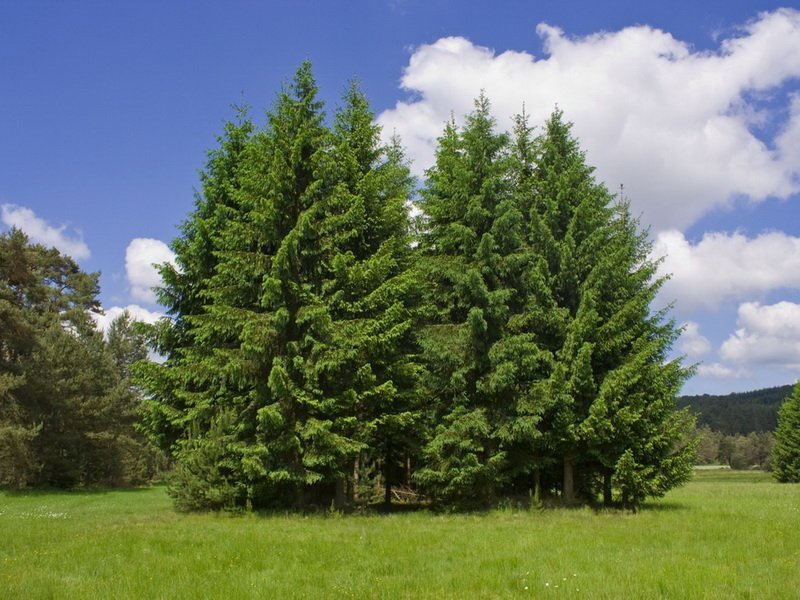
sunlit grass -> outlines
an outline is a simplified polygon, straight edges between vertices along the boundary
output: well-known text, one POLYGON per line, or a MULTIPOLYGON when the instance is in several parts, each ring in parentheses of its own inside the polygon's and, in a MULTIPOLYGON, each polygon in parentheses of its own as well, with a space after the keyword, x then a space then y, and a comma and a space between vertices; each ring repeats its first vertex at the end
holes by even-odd
POLYGON ((340 517, 187 515, 174 513, 163 487, 134 491, 9 494, 0 494, 0 598, 341 598, 789 598, 800 591, 800 486, 773 484, 768 475, 758 473, 708 472, 698 474, 693 482, 637 513, 586 510, 498 511, 480 515, 435 515, 424 513, 340 517))

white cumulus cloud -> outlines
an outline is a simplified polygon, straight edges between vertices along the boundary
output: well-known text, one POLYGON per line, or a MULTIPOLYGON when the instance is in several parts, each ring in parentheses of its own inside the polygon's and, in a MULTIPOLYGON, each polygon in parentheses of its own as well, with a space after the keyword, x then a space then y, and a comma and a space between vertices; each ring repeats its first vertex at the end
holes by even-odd
POLYGON ((785 367, 793 369, 800 369, 800 304, 785 301, 766 306, 756 302, 749 302, 741 304, 738 311, 737 330, 721 346, 720 355, 723 360, 740 365, 785 367))
POLYGON ((700 333, 700 327, 698 323, 690 321, 684 324, 682 333, 679 342, 679 349, 689 357, 698 357, 707 354, 711 349, 711 344, 709 340, 700 333))
POLYGON ((126 250, 125 261, 127 277, 130 285, 131 295, 136 300, 153 304, 157 300, 153 288, 162 285, 161 277, 155 265, 175 262, 175 255, 165 243, 159 240, 148 238, 135 238, 129 244, 126 250))
POLYGON ((720 379, 731 379, 743 377, 746 374, 741 370, 732 368, 718 362, 716 362, 709 364, 700 364, 697 371, 698 376, 720 379))
POLYGON ((522 51, 495 52, 461 37, 449 37, 415 48, 400 82, 411 97, 378 116, 386 134, 400 133, 418 174, 432 164, 436 140, 452 112, 458 118, 472 110, 472 99, 485 89, 501 128, 510 128, 511 116, 525 107, 533 125, 542 124, 557 104, 575 125, 574 130, 599 176, 613 191, 624 182, 634 212, 655 229, 684 228, 715 207, 724 205, 741 196, 756 201, 771 197, 787 197, 800 191, 800 96, 796 93, 800 72, 800 11, 784 9, 762 14, 720 43, 716 52, 701 51, 663 31, 640 25, 578 38, 545 23, 536 28, 544 43, 545 57, 539 58, 522 51), (777 132, 765 143, 754 130, 777 132), (773 109, 758 100, 771 94, 773 109))
POLYGON ((124 307, 116 306, 104 310, 104 314, 90 313, 100 331, 107 332, 112 322, 126 311, 127 311, 133 321, 138 321, 148 323, 155 323, 161 318, 165 316, 163 313, 152 311, 135 304, 131 304, 124 307))
POLYGON ((55 247, 62 253, 71 257, 75 260, 84 260, 89 258, 91 254, 89 248, 80 235, 71 236, 66 233, 66 226, 54 227, 36 215, 31 209, 10 204, 3 204, 0 208, 0 218, 7 227, 15 227, 26 233, 32 242, 49 247, 55 247))
POLYGON ((668 301, 675 301, 678 310, 689 310, 697 308, 716 309, 727 299, 744 300, 783 288, 800 289, 800 239, 780 232, 765 233, 754 238, 750 238, 742 234, 706 233, 699 242, 692 244, 680 231, 670 230, 658 234, 653 249, 653 256, 665 258, 660 268, 662 274, 671 274, 671 278, 662 288, 661 297, 668 301))

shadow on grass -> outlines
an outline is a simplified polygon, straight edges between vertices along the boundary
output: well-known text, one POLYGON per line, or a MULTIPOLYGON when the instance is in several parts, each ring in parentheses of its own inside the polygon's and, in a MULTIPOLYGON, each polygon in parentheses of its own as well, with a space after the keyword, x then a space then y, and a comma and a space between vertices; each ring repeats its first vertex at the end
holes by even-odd
POLYGON ((675 502, 653 502, 643 504, 638 510, 641 512, 673 512, 691 510, 688 505, 675 502))
POLYGON ((388 505, 384 503, 375 503, 377 504, 368 505, 367 510, 376 514, 398 514, 428 511, 429 513, 431 510, 431 505, 428 503, 393 503, 388 505))
POLYGON ((125 487, 82 487, 68 488, 42 487, 18 489, 12 488, 0 488, 0 493, 12 497, 36 497, 57 495, 70 496, 82 496, 80 495, 97 496, 106 495, 110 493, 119 493, 134 494, 149 491, 155 488, 167 487, 163 484, 155 484, 147 486, 125 487))
POLYGON ((393 503, 388 505, 382 502, 348 508, 342 511, 321 507, 306 508, 307 511, 279 509, 263 509, 248 513, 244 510, 227 512, 232 516, 249 514, 263 518, 294 516, 322 517, 379 516, 420 513, 434 515, 489 516, 500 513, 551 514, 587 511, 599 515, 618 515, 653 512, 676 512, 690 510, 688 505, 676 502, 652 501, 646 502, 635 509, 625 508, 619 505, 607 506, 600 504, 583 503, 565 504, 556 499, 547 499, 538 506, 519 503, 508 503, 489 506, 451 507, 422 502, 418 503, 393 503))

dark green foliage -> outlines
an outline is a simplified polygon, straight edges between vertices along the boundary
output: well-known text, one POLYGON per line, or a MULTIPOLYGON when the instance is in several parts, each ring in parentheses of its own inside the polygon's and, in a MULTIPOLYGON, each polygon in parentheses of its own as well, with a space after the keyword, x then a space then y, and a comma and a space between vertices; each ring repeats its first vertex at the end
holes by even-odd
POLYGON ((559 111, 546 123, 531 176, 530 230, 532 246, 543 250, 531 277, 543 282, 541 294, 530 305, 530 313, 542 323, 533 330, 541 348, 551 351, 553 362, 545 384, 551 404, 543 415, 552 449, 564 468, 561 482, 565 501, 571 501, 574 493, 592 498, 602 491, 606 503, 612 499, 611 487, 617 487, 619 501, 636 504, 646 496, 659 496, 690 477, 694 451, 688 439, 692 423, 687 413, 674 413, 677 393, 690 372, 677 361, 666 362, 667 353, 677 336, 676 327, 660 313, 651 314, 650 305, 662 281, 655 278, 656 265, 648 259, 649 247, 645 234, 639 231, 622 198, 615 200, 594 178, 559 111))
POLYGON ((154 347, 167 357, 163 365, 144 363, 138 369, 139 383, 149 396, 141 417, 147 434, 177 460, 172 493, 183 509, 344 505, 376 499, 376 482, 389 502, 393 486, 412 484, 444 507, 484 506, 500 499, 561 494, 565 502, 602 499, 634 506, 687 480, 693 463, 690 414, 675 411, 675 397, 690 371, 666 357, 679 332, 664 313, 651 313, 650 305, 660 285, 647 240, 623 203, 595 181, 569 128, 557 111, 536 138, 523 115, 516 119, 513 137, 496 132, 488 100, 481 95, 462 128, 448 122, 419 201, 422 212, 412 244, 406 205, 413 186, 397 140, 383 148, 366 99, 351 85, 328 127, 309 65, 305 63, 268 113, 268 127, 258 131, 245 117, 227 127, 203 174, 203 192, 174 246, 178 268, 165 267, 161 299, 172 316, 151 330, 154 347))
POLYGON ((462 131, 449 122, 441 139, 435 165, 428 173, 428 182, 420 203, 426 219, 418 250, 418 279, 424 283, 424 301, 421 311, 425 325, 422 334, 425 362, 428 368, 427 394, 432 401, 430 416, 433 426, 432 438, 424 450, 425 467, 417 473, 417 479, 427 492, 442 502, 456 505, 485 504, 497 496, 503 481, 516 466, 510 462, 507 452, 526 425, 514 414, 528 396, 528 389, 539 373, 540 351, 531 341, 530 333, 518 324, 528 294, 523 285, 525 268, 532 259, 525 242, 524 219, 508 179, 507 136, 495 133, 487 98, 480 96, 462 131))
POLYGON ((198 428, 193 431, 188 440, 179 447, 176 456, 176 465, 171 475, 169 491, 175 502, 176 509, 184 511, 201 510, 215 510, 245 505, 247 497, 246 485, 240 469, 229 449, 230 445, 237 445, 235 414, 231 411, 222 410, 212 419, 207 431, 201 432, 198 428))
POLYGON ((70 258, 60 255, 57 250, 30 244, 26 236, 17 229, 0 236, 0 431, 0 485, 19 487, 34 485, 56 486, 137 484, 146 481, 152 474, 157 456, 133 429, 138 398, 126 378, 130 361, 146 355, 141 340, 129 335, 129 319, 124 315, 113 324, 113 343, 107 344, 96 330, 88 312, 97 309, 97 274, 84 274, 70 258))
POLYGON ((693 461, 690 415, 675 412, 675 397, 689 373, 678 361, 666 362, 667 354, 678 333, 673 323, 649 311, 661 281, 655 278, 656 265, 648 259, 649 245, 623 202, 617 201, 596 181, 567 125, 556 111, 542 135, 534 139, 524 114, 516 119, 513 142, 496 132, 483 96, 461 131, 452 122, 446 126, 421 204, 427 219, 420 245, 419 272, 426 286, 423 335, 435 432, 424 452, 425 465, 416 478, 435 497, 448 504, 484 503, 502 495, 532 492, 538 497, 541 487, 561 490, 567 503, 579 494, 590 500, 602 492, 606 503, 616 499, 635 506, 647 496, 658 496, 689 478, 693 461))
POLYGON ((712 395, 686 396, 678 398, 678 406, 682 408, 687 407, 697 414, 698 426, 704 426, 727 435, 746 434, 757 432, 774 431, 777 425, 778 411, 781 404, 792 393, 793 385, 787 385, 778 387, 719 396, 712 395))
POLYGON ((175 320, 156 328, 157 347, 168 356, 165 365, 144 365, 140 371, 140 383, 152 395, 143 421, 152 438, 175 455, 178 467, 172 490, 179 504, 187 508, 286 505, 342 505, 355 499, 361 472, 381 462, 387 487, 399 478, 393 468, 416 446, 417 396, 410 305, 414 287, 407 273, 410 257, 406 200, 410 193, 410 176, 397 146, 382 147, 366 101, 356 86, 350 86, 332 128, 327 128, 309 64, 303 65, 270 112, 268 128, 256 132, 250 125, 228 126, 219 151, 212 152, 204 179, 204 194, 174 247, 180 269, 167 270, 162 296, 175 320))
POLYGON ((779 482, 788 483, 800 483, 800 384, 796 384, 792 394, 782 405, 779 412, 778 426, 775 432, 775 444, 772 461, 773 474, 779 482))

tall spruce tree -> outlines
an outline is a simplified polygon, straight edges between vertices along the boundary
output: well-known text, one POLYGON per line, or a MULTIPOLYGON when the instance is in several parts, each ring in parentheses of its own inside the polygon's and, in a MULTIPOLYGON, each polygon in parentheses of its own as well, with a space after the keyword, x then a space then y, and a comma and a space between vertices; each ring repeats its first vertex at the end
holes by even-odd
POLYGON ((302 291, 298 263, 298 233, 308 221, 306 214, 320 193, 316 174, 328 137, 322 123, 324 117, 309 64, 302 66, 289 86, 280 93, 265 130, 256 132, 247 120, 240 126, 228 125, 219 150, 211 151, 203 182, 203 196, 173 245, 179 269, 164 268, 164 285, 159 295, 173 317, 156 329, 156 348, 168 357, 163 365, 149 364, 140 369, 139 382, 151 396, 144 424, 151 436, 173 452, 177 466, 172 491, 179 508, 226 508, 271 502, 288 503, 295 493, 299 495, 306 480, 301 459, 302 399, 279 387, 282 372, 294 367, 300 335, 295 322, 302 291))
POLYGON ((412 323, 416 292, 411 274, 411 252, 407 203, 410 196, 412 180, 396 138, 387 147, 379 144, 379 131, 364 95, 353 83, 345 94, 343 107, 337 112, 333 129, 332 178, 335 186, 322 204, 322 244, 326 249, 323 299, 331 319, 331 337, 316 368, 327 382, 328 396, 337 399, 332 417, 332 429, 355 443, 337 468, 337 498, 341 498, 346 488, 351 499, 365 471, 381 471, 385 503, 390 502, 393 483, 408 483, 403 467, 419 443, 418 371, 412 323))
POLYGON ((235 156, 226 151, 211 158, 231 158, 234 185, 214 185, 229 195, 212 227, 203 230, 210 201, 205 198, 174 245, 180 266, 196 259, 197 231, 209 231, 199 255, 207 259, 208 270, 174 271, 162 291, 164 301, 186 297, 184 290, 196 290, 197 301, 169 304, 176 321, 162 325, 160 349, 169 351, 166 363, 141 372, 141 381, 151 394, 150 431, 173 449, 178 464, 173 492, 179 505, 188 508, 279 505, 302 508, 309 504, 344 503, 354 495, 362 454, 379 440, 385 445, 376 455, 387 465, 407 446, 413 418, 415 368, 406 356, 411 343, 410 303, 408 224, 405 204, 411 179, 396 148, 381 149, 366 99, 352 86, 331 130, 326 126, 310 64, 304 63, 268 115, 268 128, 249 135, 235 156), (171 430, 177 433, 172 440, 159 432, 171 430))
MULTIPOLYGON (((325 480, 333 460, 328 450, 334 442, 318 418, 323 398, 306 378, 311 352, 317 347, 325 325, 316 296, 321 288, 321 257, 314 217, 329 185, 324 176, 331 142, 310 64, 303 63, 268 115, 268 127, 257 135, 248 155, 242 198, 248 212, 245 222, 219 238, 225 259, 212 280, 215 291, 209 299, 209 312, 219 319, 221 326, 239 332, 239 343, 234 343, 229 353, 238 356, 235 363, 243 375, 244 414, 233 415, 232 423, 246 434, 240 481, 246 484, 248 500, 255 504, 306 505, 308 488, 325 480)), ((230 393, 226 389, 220 401, 231 404, 230 393)))
POLYGON ((534 174, 540 161, 541 139, 535 138, 527 116, 524 111, 515 117, 508 167, 508 177, 515 202, 523 218, 522 230, 521 272, 516 284, 520 305, 519 310, 509 322, 508 330, 525 350, 526 362, 519 365, 524 378, 515 391, 515 411, 510 415, 509 440, 509 459, 510 491, 518 495, 526 491, 536 505, 542 501, 543 475, 560 460, 553 451, 558 439, 552 419, 559 401, 549 376, 553 368, 554 356, 562 330, 562 313, 558 308, 550 276, 549 266, 557 252, 556 240, 548 230, 543 219, 544 198, 539 192, 534 174))
POLYGON ((514 407, 532 369, 529 343, 511 324, 525 303, 520 288, 526 258, 524 242, 524 219, 507 184, 507 135, 496 133, 488 101, 482 94, 461 131, 450 121, 439 141, 435 166, 428 171, 428 181, 420 203, 426 217, 425 230, 420 242, 418 272, 424 288, 423 318, 426 322, 423 339, 428 374, 428 393, 431 399, 432 437, 424 449, 425 467, 416 475, 425 490, 441 502, 457 505, 489 502, 497 495, 508 475, 507 446, 512 437, 514 407))
POLYGON ((667 354, 678 333, 673 322, 665 319, 665 311, 652 313, 650 306, 663 280, 656 277, 656 265, 649 257, 650 246, 622 200, 616 201, 595 179, 559 110, 546 123, 532 175, 530 226, 531 244, 543 255, 532 277, 547 284, 546 293, 530 308, 538 317, 544 305, 547 314, 535 329, 541 346, 550 350, 554 359, 550 374, 542 384, 548 391, 550 406, 541 425, 562 468, 560 482, 565 502, 573 502, 577 491, 590 498, 602 490, 605 502, 612 502, 612 483, 621 502, 636 505, 647 496, 658 496, 690 477, 694 447, 685 440, 692 421, 686 413, 674 411, 679 388, 692 371, 681 366, 680 360, 667 361, 667 354))

